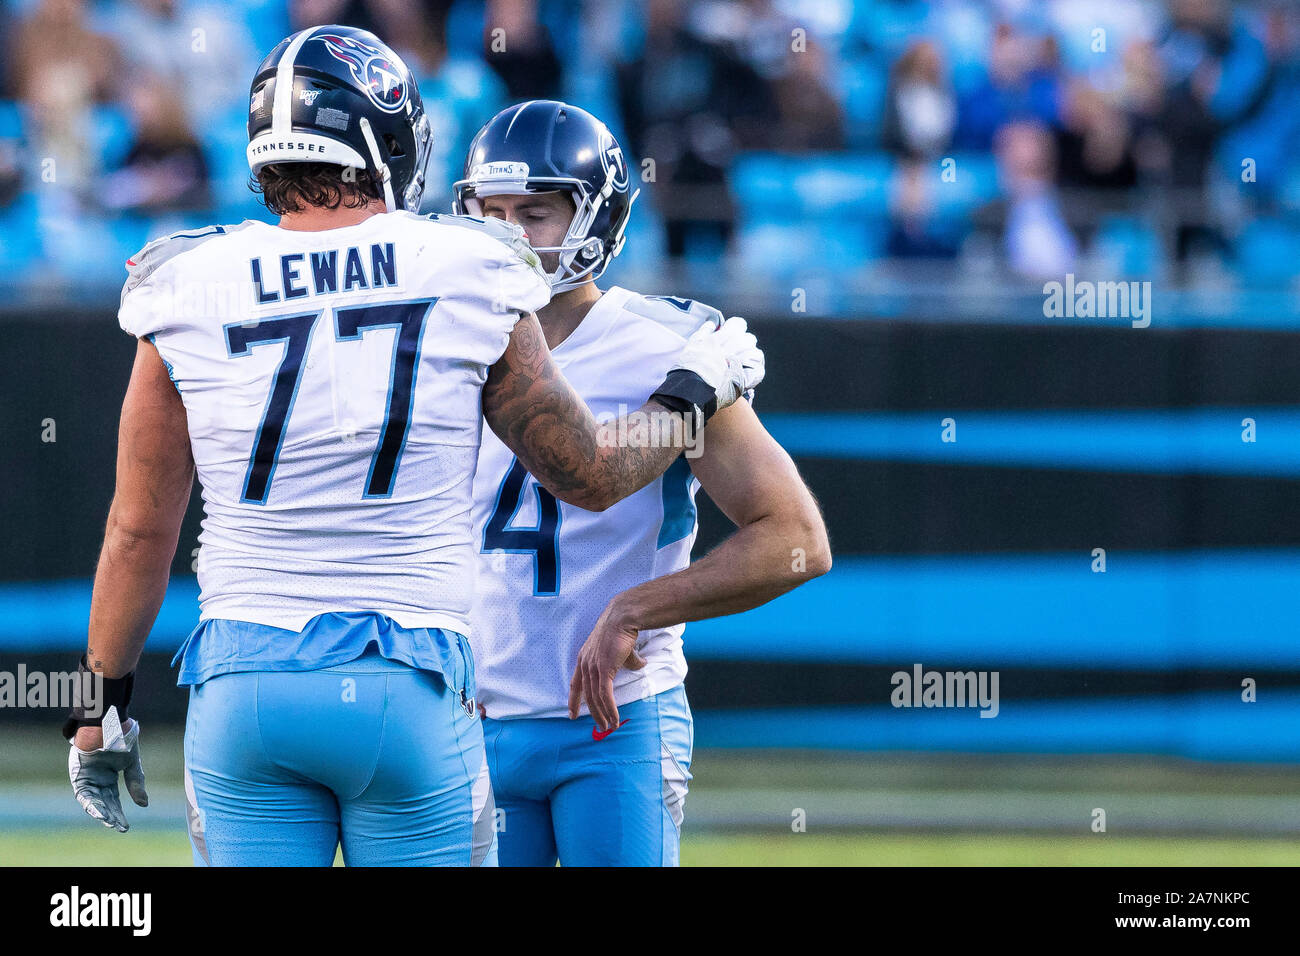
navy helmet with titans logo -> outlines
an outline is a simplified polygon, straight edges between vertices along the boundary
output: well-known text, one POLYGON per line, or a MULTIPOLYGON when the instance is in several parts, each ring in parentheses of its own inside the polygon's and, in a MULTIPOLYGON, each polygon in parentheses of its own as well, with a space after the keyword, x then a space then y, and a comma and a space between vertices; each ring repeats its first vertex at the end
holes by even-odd
POLYGON ((582 109, 554 100, 533 100, 512 106, 495 115, 478 133, 470 146, 463 178, 453 185, 455 213, 482 216, 481 198, 493 195, 569 191, 576 209, 562 246, 533 248, 540 253, 558 252, 559 264, 551 279, 553 293, 565 291, 600 276, 622 247, 631 206, 640 190, 632 192, 627 162, 620 147, 604 123, 582 109))
POLYGON ((287 162, 319 162, 368 170, 382 190, 387 209, 418 211, 425 184, 426 167, 431 151, 432 133, 413 74, 396 54, 371 33, 347 26, 327 25, 301 31, 281 41, 259 66, 250 89, 248 162, 254 174, 267 164, 287 162))

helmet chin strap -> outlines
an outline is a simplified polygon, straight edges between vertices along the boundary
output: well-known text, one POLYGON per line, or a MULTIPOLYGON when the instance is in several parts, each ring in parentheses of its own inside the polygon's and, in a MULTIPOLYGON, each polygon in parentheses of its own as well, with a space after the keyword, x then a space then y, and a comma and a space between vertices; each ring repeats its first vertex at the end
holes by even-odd
POLYGON ((370 154, 372 164, 379 174, 381 180, 387 212, 392 212, 397 210, 391 185, 391 174, 387 164, 382 162, 375 137, 372 130, 371 125, 366 117, 361 117, 359 123, 362 134, 370 154))

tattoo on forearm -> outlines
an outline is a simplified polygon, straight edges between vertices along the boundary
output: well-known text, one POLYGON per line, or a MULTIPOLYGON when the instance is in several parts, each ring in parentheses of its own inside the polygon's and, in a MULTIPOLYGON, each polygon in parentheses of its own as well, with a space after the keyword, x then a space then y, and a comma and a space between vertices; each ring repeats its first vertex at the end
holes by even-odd
POLYGON ((518 455, 531 474, 555 493, 582 493, 606 501, 616 501, 642 487, 665 470, 681 451, 681 447, 604 443, 597 441, 598 427, 589 409, 554 366, 537 320, 521 321, 512 335, 512 347, 491 371, 483 397, 485 417, 518 455))

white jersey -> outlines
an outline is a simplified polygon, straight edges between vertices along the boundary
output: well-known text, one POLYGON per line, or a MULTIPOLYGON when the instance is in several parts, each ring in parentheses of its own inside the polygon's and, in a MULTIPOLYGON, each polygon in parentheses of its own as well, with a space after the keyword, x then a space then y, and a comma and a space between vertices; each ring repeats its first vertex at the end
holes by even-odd
POLYGON ((489 369, 503 354, 519 312, 536 311, 550 300, 549 286, 520 229, 504 223, 398 212, 373 216, 356 225, 319 232, 290 231, 255 220, 156 240, 130 260, 119 316, 123 329, 154 342, 182 397, 205 508, 198 567, 202 619, 224 618, 298 630, 321 612, 383 613, 405 628, 442 627, 468 634, 476 547, 471 534, 471 489, 482 429, 481 391, 489 369))
MULTIPOLYGON (((482 444, 474 490, 474 518, 479 570, 472 624, 478 696, 489 718, 556 717, 567 714, 569 687, 579 650, 609 600, 623 590, 688 567, 697 528, 694 498, 698 485, 684 456, 644 488, 599 514, 557 501, 538 484, 494 434, 486 434, 482 444)), ((662 381, 686 342, 684 338, 707 320, 720 321, 717 310, 686 300, 642 296, 617 287, 605 292, 574 331, 552 351, 555 363, 601 422, 639 408, 662 381)), ((615 679, 615 700, 620 704, 648 697, 681 684, 687 671, 681 643, 684 625, 640 632, 637 648, 647 665, 639 671, 621 670, 615 679)))

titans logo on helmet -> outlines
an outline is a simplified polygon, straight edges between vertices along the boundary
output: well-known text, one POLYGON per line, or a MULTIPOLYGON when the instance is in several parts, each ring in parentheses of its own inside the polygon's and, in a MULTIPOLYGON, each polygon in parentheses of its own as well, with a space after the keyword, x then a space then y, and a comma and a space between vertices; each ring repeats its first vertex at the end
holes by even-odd
POLYGON ((390 113, 397 113, 407 104, 408 92, 400 67, 388 59, 379 49, 351 38, 334 35, 323 35, 315 38, 323 42, 334 57, 348 64, 353 77, 367 90, 371 99, 380 109, 390 113))
POLYGON ((615 189, 622 190, 628 186, 628 170, 622 150, 606 128, 600 136, 600 156, 604 173, 612 182, 615 189))

